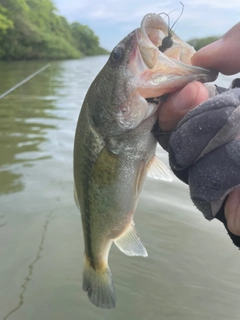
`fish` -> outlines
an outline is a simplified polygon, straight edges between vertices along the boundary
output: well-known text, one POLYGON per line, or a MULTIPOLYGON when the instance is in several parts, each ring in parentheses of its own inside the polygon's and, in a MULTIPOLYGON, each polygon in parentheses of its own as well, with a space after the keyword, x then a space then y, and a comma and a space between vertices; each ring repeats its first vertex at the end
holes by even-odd
POLYGON ((154 178, 166 180, 171 180, 171 175, 155 155, 157 142, 151 131, 158 118, 159 99, 152 99, 178 90, 189 82, 195 80, 203 82, 216 80, 216 72, 191 65, 191 57, 195 51, 192 47, 183 41, 175 33, 171 34, 172 46, 160 51, 159 48, 162 44, 164 38, 169 37, 169 29, 161 14, 149 13, 142 19, 141 26, 129 34, 115 46, 110 55, 108 60, 91 85, 83 102, 76 128, 74 146, 74 182, 75 186, 74 197, 81 214, 84 238, 83 290, 87 292, 89 300, 97 307, 108 309, 116 308, 116 294, 111 272, 108 263, 108 257, 110 249, 113 243, 125 254, 129 256, 147 256, 147 251, 137 234, 133 218, 141 190, 147 175, 154 178))

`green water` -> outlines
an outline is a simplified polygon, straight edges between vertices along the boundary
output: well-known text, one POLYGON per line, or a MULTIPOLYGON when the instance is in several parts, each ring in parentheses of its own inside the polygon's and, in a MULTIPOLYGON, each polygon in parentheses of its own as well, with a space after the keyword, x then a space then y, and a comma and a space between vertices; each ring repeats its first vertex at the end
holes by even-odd
MULTIPOLYGON (((75 127, 82 101, 90 84, 106 60, 105 56, 72 61, 55 62, 46 70, 0 100, 0 319, 19 320, 73 320, 134 319, 153 320, 157 319, 176 320, 239 320, 240 308, 240 255, 238 250, 233 246, 221 224, 216 221, 209 223, 193 206, 189 198, 187 187, 176 179, 171 183, 147 179, 135 216, 136 228, 149 254, 149 258, 126 257, 114 246, 110 253, 110 264, 116 288, 118 302, 116 310, 101 310, 90 304, 85 293, 81 289, 83 254, 83 238, 80 215, 73 200, 72 156, 75 127)), ((0 94, 43 66, 45 62, 0 62, 0 94)), ((167 164, 167 154, 159 148, 158 156, 167 164)), ((222 78, 219 84, 229 86, 229 80, 222 78)))

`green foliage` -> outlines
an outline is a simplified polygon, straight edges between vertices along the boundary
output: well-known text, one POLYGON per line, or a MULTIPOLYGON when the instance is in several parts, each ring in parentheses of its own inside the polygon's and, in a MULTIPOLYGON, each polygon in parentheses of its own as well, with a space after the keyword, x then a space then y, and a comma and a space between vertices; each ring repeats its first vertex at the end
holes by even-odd
POLYGON ((0 5, 0 37, 4 34, 5 34, 8 29, 13 28, 13 21, 11 20, 7 17, 8 11, 4 7, 0 5))
POLYGON ((188 43, 194 47, 196 51, 205 46, 219 39, 221 37, 215 36, 209 36, 211 37, 201 38, 195 38, 188 41, 188 43))
POLYGON ((0 59, 55 59, 78 58, 84 55, 106 54, 107 51, 99 47, 99 39, 91 29, 78 23, 70 25, 64 17, 58 15, 56 9, 51 0, 0 0, 0 59))
POLYGON ((104 54, 109 53, 104 49, 100 47, 99 46, 99 39, 89 27, 85 25, 81 25, 80 23, 75 22, 71 24, 71 27, 72 35, 75 41, 77 47, 79 51, 80 51, 85 55, 91 55, 104 54))

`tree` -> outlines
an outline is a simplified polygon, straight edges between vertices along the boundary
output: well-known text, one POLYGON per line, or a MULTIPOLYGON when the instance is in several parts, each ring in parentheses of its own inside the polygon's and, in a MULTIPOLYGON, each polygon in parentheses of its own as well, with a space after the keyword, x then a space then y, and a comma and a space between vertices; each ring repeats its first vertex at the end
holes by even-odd
POLYGON ((104 49, 99 46, 99 39, 89 27, 76 22, 75 22, 71 24, 72 35, 75 41, 77 48, 85 55, 107 54, 109 53, 108 51, 104 49))
POLYGON ((13 21, 11 20, 7 17, 8 11, 8 10, 1 5, 0 6, 0 37, 4 34, 6 34, 6 31, 9 29, 13 28, 13 21))
POLYGON ((0 58, 5 59, 53 59, 78 58, 82 55, 89 55, 105 53, 104 49, 99 47, 99 39, 89 27, 77 23, 70 25, 65 18, 57 14, 57 10, 51 0, 0 0, 0 58))
POLYGON ((221 37, 215 36, 209 36, 211 37, 201 38, 195 38, 188 41, 188 43, 194 47, 196 51, 197 50, 198 50, 203 47, 219 39, 221 37))

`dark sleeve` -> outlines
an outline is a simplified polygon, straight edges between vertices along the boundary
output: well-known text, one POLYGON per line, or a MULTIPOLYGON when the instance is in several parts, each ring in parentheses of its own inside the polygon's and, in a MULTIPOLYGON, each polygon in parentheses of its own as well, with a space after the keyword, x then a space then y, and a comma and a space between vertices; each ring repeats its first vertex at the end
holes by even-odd
POLYGON ((240 237, 234 235, 228 230, 224 213, 224 206, 227 196, 232 190, 240 185, 240 89, 226 89, 218 87, 218 95, 201 104, 186 115, 179 123, 174 131, 157 135, 157 139, 169 153, 169 162, 172 170, 178 178, 189 185, 191 198, 196 207, 201 211, 208 220, 216 218, 223 223, 234 243, 240 248, 240 237))

